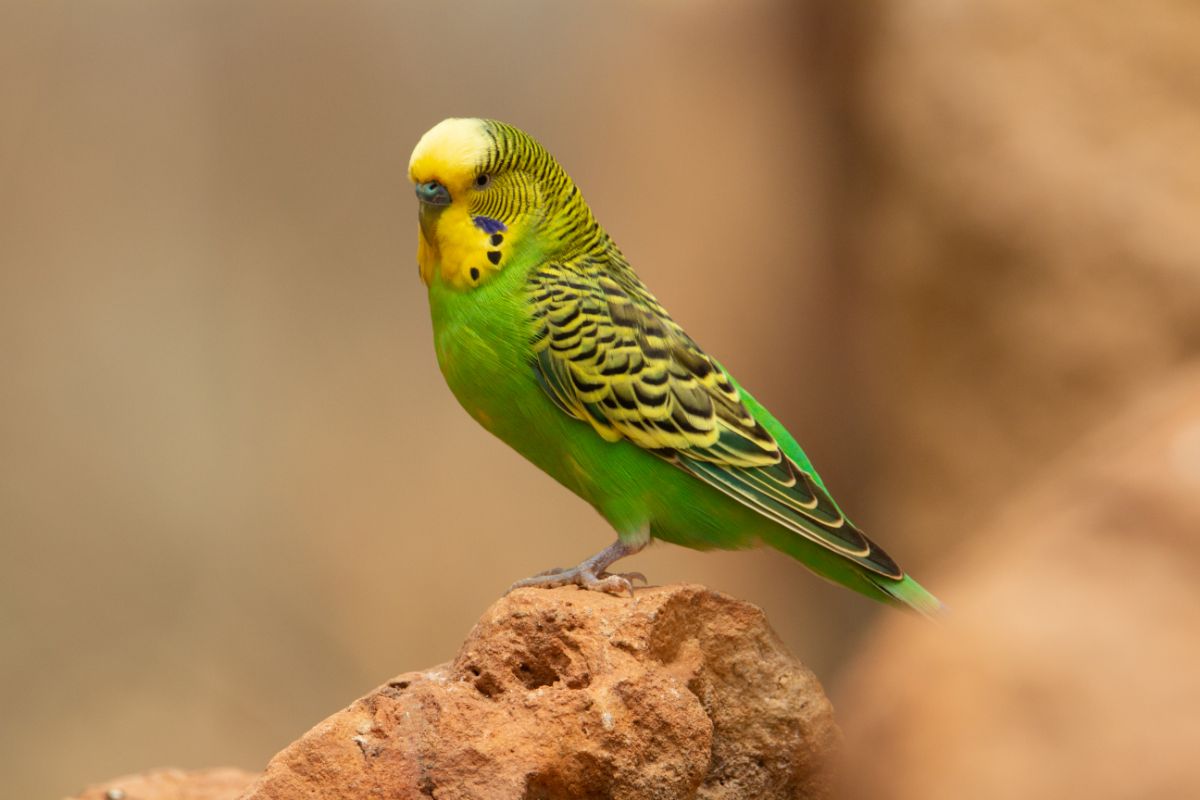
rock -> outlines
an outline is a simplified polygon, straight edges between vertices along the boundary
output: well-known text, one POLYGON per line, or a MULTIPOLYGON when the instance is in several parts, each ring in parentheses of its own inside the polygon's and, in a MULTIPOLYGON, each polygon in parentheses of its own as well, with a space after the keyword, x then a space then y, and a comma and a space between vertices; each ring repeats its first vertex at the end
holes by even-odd
POLYGON ((1004 515, 942 574, 928 578, 951 609, 944 626, 918 626, 897 615, 888 616, 859 653, 848 682, 839 687, 850 784, 838 796, 876 800, 913 800, 1087 797, 1091 800, 1200 797, 1200 774, 1195 763, 1200 734, 1200 591, 1200 363, 1113 424, 1102 429, 1064 463, 1053 465, 1036 490, 1015 498, 1004 515))
POLYGON ((426 671, 402 674, 321 723, 276 756, 244 796, 246 800, 288 800, 335 796, 348 800, 377 797, 499 800, 569 798, 703 798, 715 800, 825 797, 829 762, 839 738, 829 703, 815 677, 785 651, 759 609, 696 585, 641 588, 633 600, 573 589, 517 591, 495 603, 479 621, 452 662, 426 671))
POLYGON ((860 411, 879 483, 865 488, 874 509, 858 521, 878 533, 913 565, 978 529, 1005 504, 1027 464, 1058 455, 1200 352, 1200 147, 1200 116, 1195 76, 1200 74, 1200 4, 1082 3, 1077 0, 981 0, 971 3, 875 2, 843 5, 856 21, 859 65, 839 64, 839 75, 852 74, 850 177, 844 219, 847 327, 859 341, 860 411))
POLYGON ((253 774, 230 768, 192 771, 167 769, 119 778, 86 789, 74 800, 236 800, 255 778, 253 774))

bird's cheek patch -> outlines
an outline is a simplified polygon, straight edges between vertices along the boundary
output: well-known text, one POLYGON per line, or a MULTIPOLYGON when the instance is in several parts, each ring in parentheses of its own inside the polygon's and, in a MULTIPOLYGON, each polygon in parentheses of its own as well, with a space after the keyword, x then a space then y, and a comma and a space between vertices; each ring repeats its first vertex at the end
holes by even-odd
POLYGON ((468 290, 484 284, 492 274, 500 271, 507 262, 514 234, 504 222, 483 216, 472 216, 459 209, 449 208, 439 219, 436 236, 440 275, 443 281, 457 289, 468 290))
POLYGON ((501 235, 507 230, 507 226, 503 222, 487 216, 478 215, 473 217, 473 221, 474 225, 486 234, 493 235, 501 235))
POLYGON ((493 267, 499 267, 505 255, 503 247, 505 235, 508 230, 507 226, 502 222, 486 216, 474 216, 473 221, 475 226, 485 234, 485 251, 487 260, 493 267))
POLYGON ((437 236, 439 260, 439 271, 442 281, 457 289, 466 290, 482 284, 497 267, 496 262, 491 261, 487 255, 488 236, 477 225, 471 216, 460 209, 449 208, 442 216, 438 224, 437 236))

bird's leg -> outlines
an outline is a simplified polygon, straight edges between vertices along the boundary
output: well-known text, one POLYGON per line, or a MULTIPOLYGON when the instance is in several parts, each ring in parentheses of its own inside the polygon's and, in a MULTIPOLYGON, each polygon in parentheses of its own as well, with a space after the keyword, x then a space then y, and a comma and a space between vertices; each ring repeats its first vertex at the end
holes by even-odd
POLYGON ((533 587, 550 588, 575 584, 586 589, 618 594, 627 592, 633 596, 633 580, 647 581, 644 575, 637 572, 610 574, 605 571, 619 559, 640 552, 648 543, 648 538, 630 544, 620 539, 603 550, 572 568, 558 568, 515 582, 508 591, 520 588, 533 587))

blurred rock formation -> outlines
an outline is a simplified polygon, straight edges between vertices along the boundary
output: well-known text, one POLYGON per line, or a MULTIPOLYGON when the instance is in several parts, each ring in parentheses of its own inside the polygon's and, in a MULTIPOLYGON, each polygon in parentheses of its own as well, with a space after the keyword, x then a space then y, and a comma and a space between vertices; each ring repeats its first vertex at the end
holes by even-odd
POLYGON ((166 769, 123 777, 90 787, 78 796, 76 800, 236 800, 255 778, 253 774, 230 768, 189 771, 166 769))
POLYGON ((874 482, 868 529, 901 536, 911 564, 968 537, 1006 503, 1014 487, 1032 479, 1045 459, 1054 457, 1200 350, 1200 50, 1200 5, 1179 2, 1157 5, 993 0, 964 4, 923 2, 877 3, 846 10, 849 47, 837 50, 835 102, 844 116, 842 287, 862 378, 857 424, 870 430, 874 482))
POLYGON ((841 694, 840 715, 846 732, 851 784, 843 797, 877 800, 923 800, 1086 797, 1096 800, 1200 797, 1195 755, 1200 736, 1200 634, 1200 362, 1179 379, 1103 430, 1009 507, 943 574, 930 577, 952 609, 944 626, 923 626, 896 615, 886 617, 858 656, 841 694))
POLYGON ((887 614, 836 688, 852 768, 849 799, 1200 797, 1193 756, 1200 734, 1200 684, 1189 667, 1200 657, 1200 371, 1200 126, 1200 6, 986 0, 978 4, 876 3, 845 12, 846 40, 858 54, 832 91, 844 125, 843 293, 862 377, 857 417, 871 432, 869 530, 896 532, 922 578, 953 610, 944 628, 927 628, 887 614))

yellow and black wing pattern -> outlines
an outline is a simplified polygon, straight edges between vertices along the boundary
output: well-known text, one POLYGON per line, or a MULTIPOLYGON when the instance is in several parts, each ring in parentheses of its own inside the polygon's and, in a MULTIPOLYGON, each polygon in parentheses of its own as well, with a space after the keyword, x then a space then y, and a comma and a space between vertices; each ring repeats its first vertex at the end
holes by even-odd
POLYGON ((534 369, 544 390, 564 412, 591 425, 606 441, 630 440, 786 528, 885 577, 899 579, 904 575, 888 555, 874 545, 843 515, 825 489, 787 455, 746 406, 739 391, 719 364, 705 354, 667 313, 624 262, 608 254, 543 265, 532 271, 528 287, 534 325, 534 369))

